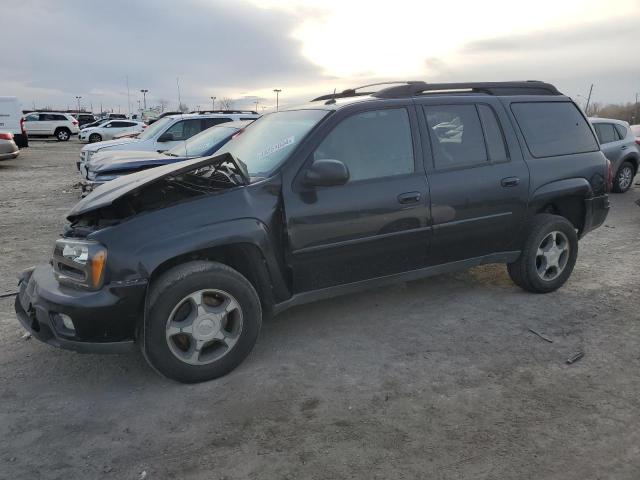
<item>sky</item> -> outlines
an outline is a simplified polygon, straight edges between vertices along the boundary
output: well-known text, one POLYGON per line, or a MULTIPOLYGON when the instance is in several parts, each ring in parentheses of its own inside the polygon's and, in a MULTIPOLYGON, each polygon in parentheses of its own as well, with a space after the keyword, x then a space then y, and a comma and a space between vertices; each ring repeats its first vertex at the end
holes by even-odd
POLYGON ((395 80, 456 81, 543 80, 555 84, 562 92, 583 103, 594 83, 592 102, 632 102, 640 89, 637 34, 640 30, 640 0, 573 0, 499 1, 495 0, 419 1, 397 0, 390 2, 344 0, 127 0, 91 1, 3 0, 3 12, 7 13, 0 34, 3 52, 0 64, 0 95, 17 95, 25 108, 74 108, 80 95, 82 107, 126 112, 137 109, 141 89, 148 89, 147 105, 154 105, 165 99, 169 109, 176 109, 179 99, 191 108, 211 108, 211 96, 232 98, 234 107, 272 109, 276 102, 274 88, 281 89, 280 105, 299 104, 318 95, 373 82, 395 80))

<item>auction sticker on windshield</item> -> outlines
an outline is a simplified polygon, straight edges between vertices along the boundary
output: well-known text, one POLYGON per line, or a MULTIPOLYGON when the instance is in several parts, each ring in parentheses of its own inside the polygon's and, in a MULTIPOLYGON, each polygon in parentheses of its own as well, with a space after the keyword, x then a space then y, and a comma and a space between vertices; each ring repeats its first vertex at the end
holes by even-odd
POLYGON ((286 138, 262 151, 257 154, 257 159, 261 159, 265 157, 269 156, 278 151, 283 149, 288 146, 293 144, 295 141, 295 136, 291 136, 286 138))

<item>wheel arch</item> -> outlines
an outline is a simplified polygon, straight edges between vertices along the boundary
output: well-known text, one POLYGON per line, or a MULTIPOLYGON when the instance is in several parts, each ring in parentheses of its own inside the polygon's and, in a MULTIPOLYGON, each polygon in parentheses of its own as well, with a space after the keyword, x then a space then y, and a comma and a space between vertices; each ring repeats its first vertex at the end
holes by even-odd
POLYGON ((548 213, 561 216, 569 220, 580 234, 583 230, 586 223, 586 212, 585 199, 589 198, 593 196, 593 191, 589 182, 583 178, 570 178, 549 183, 537 189, 532 196, 529 205, 529 215, 532 216, 541 213, 548 213))

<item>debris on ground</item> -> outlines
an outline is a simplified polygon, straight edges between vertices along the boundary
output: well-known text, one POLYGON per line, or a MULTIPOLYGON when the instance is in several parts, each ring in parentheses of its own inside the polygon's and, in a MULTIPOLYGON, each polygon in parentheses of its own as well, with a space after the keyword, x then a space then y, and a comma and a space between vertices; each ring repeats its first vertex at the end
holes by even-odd
POLYGON ((577 351, 567 358, 566 363, 568 364, 572 364, 584 357, 584 352, 580 351, 577 351))
POLYGON ((143 471, 142 471, 139 477, 139 480, 144 480, 147 476, 147 471, 145 470, 143 471))
POLYGON ((547 342, 552 343, 553 343, 553 340, 549 337, 542 333, 530 328, 527 329, 532 333, 536 335, 547 342))
POLYGON ((33 337, 32 336, 30 332, 25 332, 21 337, 21 339, 25 340, 29 340, 33 337))
POLYGON ((9 293, 4 293, 0 294, 0 298, 6 298, 15 296, 19 293, 17 292, 7 292, 9 293))

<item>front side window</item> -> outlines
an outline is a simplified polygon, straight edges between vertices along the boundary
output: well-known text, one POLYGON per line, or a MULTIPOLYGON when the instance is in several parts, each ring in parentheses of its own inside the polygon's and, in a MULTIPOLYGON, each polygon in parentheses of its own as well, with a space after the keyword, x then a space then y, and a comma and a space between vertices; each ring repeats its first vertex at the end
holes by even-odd
POLYGON ((31 114, 26 116, 25 121, 38 121, 39 119, 39 115, 37 114, 31 114))
POLYGON ((594 126, 599 140, 601 144, 605 144, 617 141, 618 139, 617 133, 613 124, 607 123, 595 123, 594 126))
POLYGON ((396 108, 358 113, 344 120, 333 129, 316 149, 313 155, 314 160, 323 159, 332 159, 342 161, 350 171, 350 182, 375 178, 381 178, 410 173, 414 172, 414 158, 410 123, 407 110, 403 108, 396 108))
POLYGON ((572 102, 524 102, 511 104, 511 109, 516 119, 531 154, 537 158, 590 152, 600 150, 596 140, 584 117, 572 102))
POLYGON ((424 107, 426 118, 430 133, 435 166, 438 169, 446 169, 488 163, 488 157, 480 119, 475 105, 437 105, 424 107))
POLYGON ((144 131, 138 138, 141 140, 147 140, 153 138, 158 134, 163 131, 170 124, 175 120, 169 117, 163 117, 157 121, 152 124, 147 128, 144 131))
POLYGON ((172 135, 174 141, 186 140, 190 138, 201 131, 201 124, 200 119, 190 119, 186 120, 180 121, 171 126, 165 133, 172 135))

